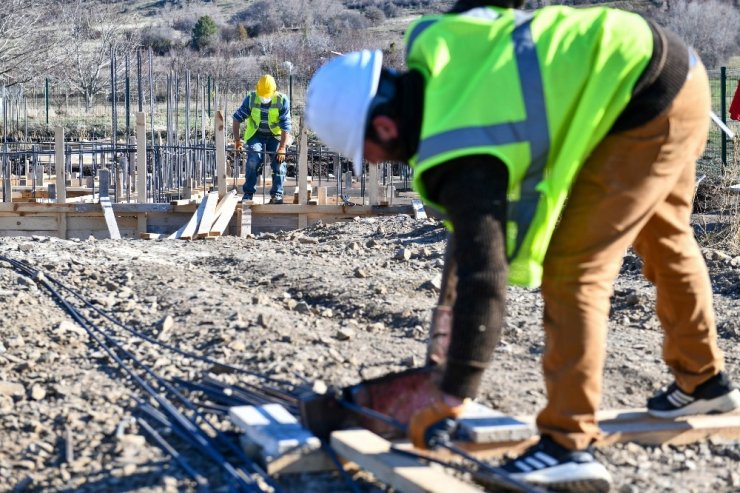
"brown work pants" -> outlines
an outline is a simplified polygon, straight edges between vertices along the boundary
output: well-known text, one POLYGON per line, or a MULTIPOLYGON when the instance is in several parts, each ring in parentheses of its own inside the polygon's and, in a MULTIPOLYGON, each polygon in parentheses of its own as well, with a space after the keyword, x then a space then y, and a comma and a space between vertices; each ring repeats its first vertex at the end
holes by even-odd
POLYGON ((710 280, 690 223, 695 182, 695 161, 703 152, 708 131, 710 103, 708 81, 704 67, 697 63, 671 106, 651 121, 637 128, 607 136, 592 153, 578 176, 546 256, 542 289, 545 304, 544 323, 546 340, 543 364, 548 403, 536 419, 540 430, 567 448, 584 448, 601 436, 594 416, 600 403, 610 297, 626 250, 631 244, 644 260, 644 274, 657 288, 656 310, 664 331, 663 357, 673 373, 679 387, 688 392, 723 369, 723 357, 717 346, 710 280))

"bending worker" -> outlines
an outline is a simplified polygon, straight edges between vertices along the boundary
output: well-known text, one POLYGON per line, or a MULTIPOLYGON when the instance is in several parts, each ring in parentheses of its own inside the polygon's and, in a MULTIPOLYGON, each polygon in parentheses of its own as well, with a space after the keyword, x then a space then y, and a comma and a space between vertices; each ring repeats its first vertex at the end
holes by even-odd
POLYGON ((286 95, 277 91, 276 81, 269 75, 263 75, 256 84, 256 90, 250 92, 233 115, 232 131, 235 142, 235 150, 240 153, 243 145, 240 136, 240 124, 246 120, 243 138, 247 146, 247 154, 243 200, 252 200, 256 189, 257 176, 261 174, 264 161, 267 155, 271 156, 272 180, 270 203, 283 203, 284 184, 287 167, 285 161, 285 154, 292 125, 289 101, 286 95))
POLYGON ((536 419, 542 439, 522 455, 502 466, 520 480, 565 490, 607 491, 612 483, 609 472, 590 452, 601 433, 594 416, 600 403, 610 299, 625 251, 632 245, 644 260, 644 275, 657 286, 657 313, 665 334, 663 357, 676 380, 647 401, 648 412, 659 417, 729 411, 740 407, 740 392, 731 386, 718 345, 708 273, 690 225, 696 159, 702 154, 708 132, 710 103, 707 73, 695 53, 673 34, 634 13, 605 8, 545 7, 530 13, 517 10, 523 0, 459 1, 448 14, 424 16, 406 30, 407 72, 399 73, 382 67, 381 51, 355 52, 329 61, 313 76, 307 91, 306 122, 325 143, 354 158, 355 172, 360 172, 363 157, 370 161, 404 160, 414 167, 414 186, 424 199, 445 212, 453 228, 457 282, 450 341, 438 400, 411 417, 410 435, 416 446, 425 447, 431 426, 461 413, 467 398, 474 398, 501 334, 507 283, 542 289, 546 345, 542 362, 548 402, 536 419))

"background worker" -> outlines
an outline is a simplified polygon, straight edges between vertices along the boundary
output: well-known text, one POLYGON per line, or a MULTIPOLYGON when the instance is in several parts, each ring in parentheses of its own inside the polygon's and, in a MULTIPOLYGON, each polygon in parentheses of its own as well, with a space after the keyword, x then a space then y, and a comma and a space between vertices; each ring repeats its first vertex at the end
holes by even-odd
POLYGON ((235 150, 240 153, 243 144, 240 135, 240 124, 246 121, 243 138, 247 146, 247 154, 243 200, 252 200, 256 189, 257 176, 261 173, 266 154, 271 156, 272 180, 270 203, 283 203, 284 184, 287 167, 285 161, 285 154, 292 125, 288 97, 282 93, 278 92, 275 80, 271 75, 263 75, 256 84, 256 90, 249 93, 241 105, 233 114, 232 132, 235 140, 235 150))
POLYGON ((548 403, 537 418, 541 441, 502 467, 519 479, 567 491, 608 491, 612 480, 607 469, 594 458, 590 447, 601 435, 595 416, 600 403, 610 299, 625 251, 632 245, 644 260, 644 273, 657 287, 657 313, 665 333, 663 356, 676 381, 646 402, 650 414, 662 417, 729 411, 740 407, 740 391, 731 387, 717 343, 709 277, 690 224, 696 160, 702 153, 708 131, 710 102, 707 75, 697 56, 679 38, 636 14, 607 8, 544 7, 531 13, 515 10, 522 0, 495 0, 487 2, 460 1, 449 14, 421 17, 406 32, 408 72, 399 73, 382 68, 382 52, 357 52, 331 60, 314 75, 307 92, 306 123, 329 145, 353 157, 357 173, 364 157, 372 162, 400 160, 414 165, 414 187, 426 201, 443 210, 453 227, 457 281, 450 338, 440 392, 433 404, 416 412, 408 426, 416 446, 424 447, 431 433, 444 419, 461 415, 466 399, 474 398, 501 334, 507 283, 540 288, 544 301, 545 346, 543 364, 548 403))

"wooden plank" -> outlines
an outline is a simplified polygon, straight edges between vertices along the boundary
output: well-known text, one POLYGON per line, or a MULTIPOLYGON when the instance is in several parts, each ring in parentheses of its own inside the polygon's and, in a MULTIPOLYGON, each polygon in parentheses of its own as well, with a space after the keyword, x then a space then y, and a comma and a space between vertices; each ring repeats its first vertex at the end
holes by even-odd
POLYGON ((263 205, 253 205, 252 207, 255 215, 260 214, 283 214, 287 215, 294 214, 325 214, 329 215, 344 214, 351 216, 376 215, 401 214, 413 214, 413 207, 409 205, 401 205, 393 207, 386 207, 355 205, 357 206, 333 205, 283 204, 282 205, 270 204, 263 205))
POLYGON ((100 190, 100 206, 102 209, 109 234, 110 239, 121 239, 121 236, 112 207, 109 195, 109 189, 110 171, 106 169, 100 169, 98 174, 101 187, 100 190))
POLYGON ((252 207, 250 203, 246 202, 242 202, 242 207, 240 229, 239 236, 243 238, 248 235, 252 234, 252 207))
POLYGON ((339 455, 357 464, 363 469, 372 473, 376 478, 403 493, 464 493, 481 492, 481 490, 446 473, 439 467, 425 464, 419 460, 390 451, 391 443, 367 430, 343 430, 334 432, 331 436, 331 443, 339 455))
POLYGON ((233 189, 224 199, 220 205, 219 203, 220 208, 217 211, 217 217, 208 234, 210 236, 222 236, 230 222, 240 198, 233 189))
POLYGON ((64 141, 64 127, 60 126, 55 126, 55 162, 56 184, 56 201, 59 203, 66 203, 66 175, 65 156, 64 152, 65 148, 64 141))
POLYGON ((56 232, 58 228, 58 218, 54 216, 19 216, 15 217, 0 217, 0 230, 15 231, 32 231, 36 230, 41 231, 46 231, 47 236, 49 232, 56 232))
POLYGON ((378 165, 371 162, 368 166, 368 172, 366 186, 368 193, 369 205, 379 205, 378 173, 378 165))
POLYGON ((643 409, 629 409, 618 411, 606 411, 598 413, 599 425, 606 435, 602 443, 596 445, 606 445, 619 442, 633 442, 646 445, 669 444, 686 444, 704 440, 710 437, 719 437, 730 440, 740 440, 740 412, 717 415, 700 415, 671 419, 663 419, 652 417, 643 409))
POLYGON ((136 112, 136 165, 137 181, 136 185, 137 199, 137 203, 146 203, 147 199, 147 192, 146 188, 147 180, 147 164, 146 141, 145 113, 141 112, 136 112))
POLYGON ((424 207, 422 203, 419 199, 412 199, 412 203, 414 218, 419 219, 427 219, 427 215, 425 211, 424 207))
POLYGON ((317 188, 318 201, 318 205, 326 205, 327 203, 327 194, 328 188, 325 186, 321 186, 317 188))
POLYGON ((2 184, 3 202, 9 203, 12 202, 13 196, 13 192, 12 188, 13 188, 10 176, 4 176, 2 184))
POLYGON ((223 114, 220 110, 215 113, 214 123, 215 131, 216 174, 216 177, 218 193, 219 198, 225 197, 226 193, 227 180, 226 173, 225 133, 224 118, 223 114))
MULTIPOLYGON (((643 408, 638 409, 608 410, 598 412, 596 417, 605 436, 594 445, 601 447, 617 443, 631 442, 646 445, 658 445, 669 444, 676 445, 692 443, 705 440, 711 437, 733 440, 740 440, 740 412, 717 415, 702 415, 690 416, 673 419, 664 419, 652 417, 643 408)), ((497 457, 509 453, 518 453, 538 439, 534 436, 525 440, 469 444, 464 444, 464 448, 480 457, 497 457)), ((515 419, 534 425, 535 416, 524 416, 515 419)))
POLYGON ((205 200, 206 205, 202 215, 200 218, 197 229, 193 237, 198 238, 207 236, 216 218, 216 210, 219 200, 219 192, 215 191, 208 194, 205 200))
POLYGON ((298 196, 298 204, 307 204, 307 179, 308 157, 307 130, 304 124, 302 117, 300 121, 299 148, 299 152, 297 166, 298 196))
POLYGON ((195 231, 205 210, 207 199, 203 199, 195 212, 191 217, 186 224, 185 224, 174 233, 173 233, 167 238, 172 239, 179 239, 185 237, 186 239, 191 238, 195 231))

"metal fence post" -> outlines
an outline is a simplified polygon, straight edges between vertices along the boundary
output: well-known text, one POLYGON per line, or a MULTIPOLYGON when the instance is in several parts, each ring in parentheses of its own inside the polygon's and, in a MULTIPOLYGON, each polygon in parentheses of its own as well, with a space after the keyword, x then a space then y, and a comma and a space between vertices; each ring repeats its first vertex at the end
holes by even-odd
POLYGON ((49 92, 49 80, 47 77, 45 80, 45 96, 46 118, 46 125, 50 124, 49 123, 49 101, 50 97, 49 92))
MULTIPOLYGON (((726 90, 726 83, 727 79, 726 74, 726 67, 722 66, 720 70, 720 103, 721 111, 720 111, 722 122, 726 124, 727 123, 726 90)), ((727 136, 724 132, 720 132, 721 138, 721 158, 723 169, 727 164, 727 136)))

